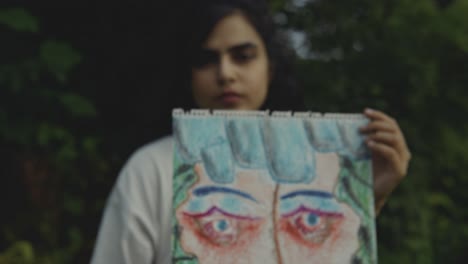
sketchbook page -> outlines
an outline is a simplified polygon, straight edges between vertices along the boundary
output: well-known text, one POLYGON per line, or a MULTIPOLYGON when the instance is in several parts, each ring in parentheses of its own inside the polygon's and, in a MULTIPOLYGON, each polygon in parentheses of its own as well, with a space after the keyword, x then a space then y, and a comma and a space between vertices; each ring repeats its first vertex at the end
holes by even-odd
POLYGON ((250 111, 221 111, 193 110, 188 112, 173 110, 174 150, 172 263, 377 263, 372 174, 370 154, 358 129, 369 121, 361 114, 330 114, 250 111))

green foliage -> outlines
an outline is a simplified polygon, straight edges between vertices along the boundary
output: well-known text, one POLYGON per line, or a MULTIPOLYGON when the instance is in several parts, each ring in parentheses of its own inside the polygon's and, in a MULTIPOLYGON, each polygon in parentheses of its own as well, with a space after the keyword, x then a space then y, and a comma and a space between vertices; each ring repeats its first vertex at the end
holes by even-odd
POLYGON ((5 184, 0 191, 3 195, 10 192, 10 196, 2 196, 3 204, 11 200, 15 201, 10 206, 11 220, 0 219, 0 245, 9 245, 9 248, 0 249, 0 263, 70 263, 76 260, 78 253, 86 247, 92 247, 92 240, 88 236, 95 236, 84 232, 86 222, 79 219, 91 214, 98 214, 102 208, 102 202, 99 208, 85 206, 85 199, 82 195, 88 186, 94 184, 92 176, 98 174, 105 174, 107 167, 107 161, 103 159, 96 135, 78 130, 77 124, 85 124, 93 120, 98 114, 91 100, 70 89, 68 79, 81 61, 81 55, 66 42, 42 37, 38 21, 24 9, 15 8, 0 10, 0 22, 6 30, 2 32, 8 40, 0 51, 0 56, 5 59, 0 66, 0 145, 3 159, 13 160, 10 164, 4 164, 8 169, 2 170, 5 184), (12 187, 22 195, 9 191, 12 187), (21 40, 29 38, 30 42, 26 44, 21 40), (18 185, 10 185, 17 181, 18 185))
MULTIPOLYGON (((41 44, 40 51, 40 57, 42 62, 46 65, 48 70, 62 83, 66 81, 66 77, 71 70, 80 62, 81 58, 79 54, 72 48, 68 44, 55 41, 48 40, 41 44)), ((77 98, 68 98, 68 100, 72 100, 71 104, 72 103, 77 101, 77 98)), ((83 105, 84 98, 79 98, 81 105, 83 105)), ((85 107, 89 108, 89 103, 85 107)))
POLYGON ((37 19, 31 15, 23 9, 19 8, 0 10, 0 23, 5 25, 9 27, 14 30, 22 32, 30 32, 34 33, 38 32, 39 28, 37 19))
POLYGON ((34 263, 35 258, 34 255, 34 251, 30 243, 29 243, 25 241, 18 241, 13 244, 13 245, 0 255, 0 264, 30 264, 34 263))
POLYGON ((94 106, 85 98, 79 95, 71 93, 64 93, 59 96, 59 98, 58 98, 60 102, 66 109, 70 114, 76 117, 94 117, 98 114, 94 106))

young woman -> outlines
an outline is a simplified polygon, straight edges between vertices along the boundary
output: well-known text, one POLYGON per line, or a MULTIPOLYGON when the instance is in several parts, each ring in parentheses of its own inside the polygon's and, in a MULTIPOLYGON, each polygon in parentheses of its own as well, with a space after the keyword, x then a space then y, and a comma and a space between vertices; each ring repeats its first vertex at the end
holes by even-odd
MULTIPOLYGON (((190 11, 194 18, 186 20, 191 22, 184 33, 189 39, 184 50, 184 56, 188 61, 186 69, 181 67, 181 80, 180 87, 187 87, 184 91, 190 93, 188 107, 215 109, 254 110, 262 109, 281 110, 303 110, 300 93, 295 86, 288 67, 287 56, 273 28, 273 24, 263 1, 254 0, 221 1, 190 1, 197 3, 190 11)), ((92 263, 170 263, 171 259, 172 167, 172 154, 173 142, 172 137, 165 137, 138 150, 129 160, 121 172, 107 203, 97 241, 92 263)), ((396 121, 380 111, 365 109, 364 114, 372 121, 361 131, 367 135, 367 145, 372 150, 374 170, 374 191, 376 202, 376 211, 380 210, 389 194, 406 175, 410 154, 401 131, 396 121)))

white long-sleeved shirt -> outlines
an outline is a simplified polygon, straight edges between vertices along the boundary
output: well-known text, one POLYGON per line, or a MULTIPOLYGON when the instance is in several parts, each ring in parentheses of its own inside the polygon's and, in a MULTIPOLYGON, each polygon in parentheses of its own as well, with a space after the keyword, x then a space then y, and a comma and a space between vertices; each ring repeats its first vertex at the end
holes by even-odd
POLYGON ((171 263, 171 232, 173 153, 173 137, 166 137, 142 147, 133 154, 124 166, 108 199, 101 224, 91 262, 92 264, 109 263, 115 264, 124 263, 135 263, 142 264, 156 263, 160 264, 171 263))

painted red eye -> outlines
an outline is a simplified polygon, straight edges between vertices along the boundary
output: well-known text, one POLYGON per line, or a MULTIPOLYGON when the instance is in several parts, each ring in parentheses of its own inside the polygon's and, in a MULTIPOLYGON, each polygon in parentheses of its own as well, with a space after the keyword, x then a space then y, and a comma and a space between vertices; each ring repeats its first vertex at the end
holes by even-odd
POLYGON ((199 223, 201 231, 205 237, 209 239, 212 242, 219 245, 229 245, 235 242, 238 236, 238 226, 236 220, 232 219, 224 218, 220 218, 222 219, 217 219, 209 221, 203 223, 199 223))
POLYGON ((313 232, 320 228, 321 224, 322 218, 314 213, 304 213, 296 217, 295 222, 296 227, 303 233, 305 234, 313 232))
POLYGON ((255 236, 262 222, 262 219, 258 217, 245 216, 232 214, 224 211, 216 207, 213 207, 202 213, 195 213, 184 212, 186 222, 184 225, 194 231, 200 239, 214 246, 225 246, 237 244, 244 244, 251 240, 250 237, 255 236))
POLYGON ((341 214, 329 214, 320 212, 320 211, 303 208, 302 210, 298 210, 295 214, 282 216, 282 229, 284 230, 297 241, 310 246, 317 246, 323 244, 334 232, 342 221, 343 217, 341 214))

